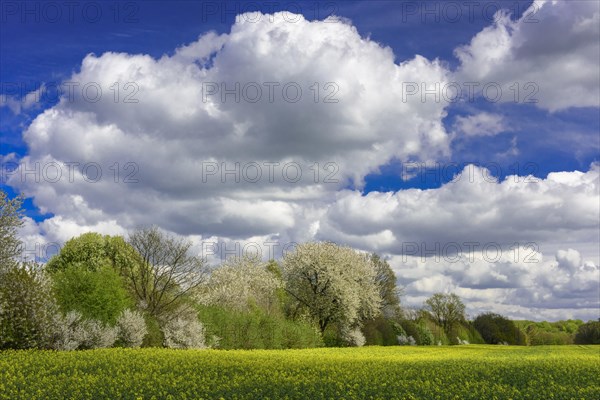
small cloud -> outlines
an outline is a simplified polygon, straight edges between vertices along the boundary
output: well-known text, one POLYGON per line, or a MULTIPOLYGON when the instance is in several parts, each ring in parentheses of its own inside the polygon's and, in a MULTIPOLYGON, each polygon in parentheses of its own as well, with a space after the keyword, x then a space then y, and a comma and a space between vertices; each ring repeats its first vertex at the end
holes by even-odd
POLYGON ((494 136, 502 132, 508 130, 504 122, 504 118, 502 115, 484 112, 478 114, 466 116, 457 116, 454 126, 454 130, 456 134, 464 136, 494 136))
POLYGON ((40 106, 40 100, 46 90, 45 84, 43 84, 37 89, 29 92, 19 99, 17 96, 11 96, 4 94, 0 95, 0 108, 5 107, 9 108, 14 115, 19 115, 24 111, 32 108, 36 108, 40 106))

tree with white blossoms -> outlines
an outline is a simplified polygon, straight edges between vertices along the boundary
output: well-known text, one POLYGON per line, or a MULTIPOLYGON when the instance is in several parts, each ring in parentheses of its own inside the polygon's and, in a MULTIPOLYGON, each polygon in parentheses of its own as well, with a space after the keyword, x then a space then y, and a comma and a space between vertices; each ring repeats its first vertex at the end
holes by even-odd
POLYGON ((187 310, 177 313, 177 317, 169 319, 162 324, 162 329, 164 336, 164 345, 169 348, 184 349, 194 348, 199 349, 207 348, 205 337, 205 328, 194 313, 187 310))
POLYGON ((112 347, 115 343, 124 347, 140 347, 147 330, 143 315, 139 312, 126 309, 120 315, 115 326, 106 325, 97 320, 84 318, 81 313, 74 311, 67 312, 65 315, 58 313, 55 315, 52 333, 52 348, 59 350, 67 350, 102 348, 112 347))
POLYGON ((358 327, 364 319, 369 318, 379 313, 382 301, 378 287, 375 282, 376 272, 369 260, 367 255, 361 254, 349 247, 340 246, 330 242, 311 242, 298 245, 295 249, 284 256, 282 269, 286 292, 296 304, 297 309, 306 311, 311 318, 317 323, 322 334, 330 324, 335 323, 347 330, 358 327))
POLYGON ((127 309, 122 312, 117 321, 116 326, 118 334, 117 339, 119 344, 125 347, 129 347, 136 348, 141 346, 144 338, 148 332, 147 329, 144 317, 140 312, 127 309))
POLYGON ((357 327, 352 328, 344 327, 341 332, 343 339, 347 341, 350 345, 360 347, 364 346, 366 342, 366 339, 364 335, 361 330, 357 327))
POLYGON ((0 350, 6 348, 20 349, 33 348, 45 348, 50 346, 53 323, 53 318, 58 311, 58 307, 52 294, 52 287, 46 275, 37 264, 29 263, 14 263, 0 270, 0 350))
POLYGON ((85 333, 80 324, 82 318, 81 314, 75 311, 71 311, 63 315, 60 313, 55 314, 54 323, 52 346, 53 349, 67 351, 76 350, 79 346, 85 333))
POLYGON ((71 311, 63 315, 57 315, 54 322, 54 327, 53 348, 59 350, 91 349, 112 347, 117 339, 119 330, 115 327, 106 325, 97 320, 89 319, 85 319, 82 314, 76 311, 71 311))
POLYGON ((247 311, 255 306, 269 314, 275 311, 278 305, 277 290, 283 286, 281 279, 267 269, 267 263, 263 262, 259 256, 249 255, 228 258, 222 265, 212 271, 207 282, 200 287, 197 296, 200 303, 207 305, 214 305, 241 311, 247 311))
POLYGON ((9 200, 7 193, 0 189, 0 273, 6 268, 15 263, 21 251, 22 244, 18 237, 17 232, 19 228, 23 225, 23 211, 22 207, 23 197, 19 196, 9 200))

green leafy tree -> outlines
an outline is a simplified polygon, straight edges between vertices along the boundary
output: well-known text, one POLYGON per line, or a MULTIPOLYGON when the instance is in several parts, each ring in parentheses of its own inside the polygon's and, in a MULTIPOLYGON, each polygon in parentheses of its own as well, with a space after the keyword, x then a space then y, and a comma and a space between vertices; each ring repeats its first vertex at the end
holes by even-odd
POLYGON ((73 265, 79 265, 91 271, 95 271, 108 265, 118 272, 123 273, 132 266, 140 263, 139 255, 135 251, 122 237, 117 236, 102 235, 98 233, 90 232, 81 235, 66 242, 59 253, 48 261, 47 266, 48 271, 53 272, 64 270, 73 265))
POLYGON ((362 331, 363 331, 367 345, 379 345, 386 346, 398 344, 397 336, 398 336, 396 325, 392 320, 387 319, 380 315, 376 318, 365 321, 362 331))
POLYGON ((132 305, 132 301, 124 285, 122 277, 108 264, 96 266, 94 270, 90 270, 84 265, 77 262, 59 271, 52 273, 52 279, 57 301, 64 313, 71 311, 78 311, 84 318, 97 320, 105 324, 114 325, 122 312, 128 307, 132 305))
POLYGON ((127 289, 126 283, 121 274, 131 265, 139 264, 140 260, 134 249, 126 243, 122 237, 105 235, 90 232, 71 239, 61 248, 60 252, 49 260, 46 267, 52 278, 54 290, 58 303, 64 314, 70 311, 77 311, 86 319, 93 319, 105 324, 113 325, 121 312, 133 303, 132 298, 127 289))
POLYGON ((178 314, 189 308, 190 296, 207 278, 207 269, 202 259, 195 255, 190 254, 191 242, 173 237, 160 231, 157 227, 138 229, 130 235, 128 243, 139 253, 140 262, 128 264, 123 273, 140 307, 154 317, 165 322, 170 319, 177 318, 178 314))
POLYGON ((600 321, 591 321, 584 324, 579 327, 575 336, 575 344, 600 344, 600 321))
POLYGON ((526 338, 522 331, 516 326, 514 322, 503 316, 493 313, 485 313, 476 317, 473 324, 475 328, 480 334, 486 343, 493 344, 507 343, 511 345, 526 345, 526 338))
POLYGON ((456 294, 435 293, 433 296, 426 300, 425 305, 426 309, 430 314, 432 319, 443 328, 446 333, 451 332, 456 325, 465 320, 465 306, 456 294))

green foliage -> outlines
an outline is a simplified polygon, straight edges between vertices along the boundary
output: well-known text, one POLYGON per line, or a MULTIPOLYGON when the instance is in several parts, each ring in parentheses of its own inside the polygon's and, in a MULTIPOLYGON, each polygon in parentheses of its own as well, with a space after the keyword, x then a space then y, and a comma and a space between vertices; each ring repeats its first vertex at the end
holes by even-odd
POLYGON ((465 321, 465 306, 457 295, 453 293, 449 294, 439 293, 435 293, 433 296, 426 300, 425 304, 426 308, 434 322, 439 325, 442 326, 445 332, 450 335, 452 330, 456 325, 465 321))
POLYGON ((51 292, 50 286, 43 272, 30 265, 20 265, 16 264, 4 269, 0 274, 0 349, 48 348, 51 344, 51 339, 54 329, 53 322, 57 311, 57 307, 51 292))
POLYGON ((561 330, 570 334, 575 334, 578 330, 581 325, 583 325, 583 321, 579 320, 568 320, 564 321, 559 321, 555 323, 559 326, 561 330))
MULTIPOLYGON (((485 341, 481 335, 474 326, 472 322, 468 322, 464 327, 465 336, 469 343, 474 344, 485 344, 485 341)), ((461 339, 465 340, 465 337, 461 337, 461 339)))
MULTIPOLYGON (((444 345, 455 344, 457 343, 456 339, 451 340, 443 328, 434 322, 427 312, 418 316, 415 320, 409 319, 401 319, 400 324, 405 333, 406 337, 411 336, 415 339, 417 345, 436 345, 440 343, 444 345)), ((451 334, 457 330, 459 325, 455 325, 452 329, 451 334)))
POLYGON ((580 344, 600 344, 600 321, 591 321, 584 324, 579 327, 575 336, 575 343, 580 344))
POLYGON ((404 319, 400 321, 401 328, 405 331, 407 337, 413 337, 415 340, 417 344, 421 344, 421 336, 420 338, 421 331, 418 325, 418 324, 411 320, 405 319, 404 319))
POLYGON ((434 336, 425 323, 418 323, 417 326, 418 335, 419 341, 418 339, 418 344, 423 345, 431 345, 435 344, 434 340, 434 336))
POLYGON ((147 333, 144 338, 142 342, 142 347, 162 347, 164 342, 164 335, 161 329, 160 324, 156 317, 149 314, 144 314, 147 329, 147 333))
POLYGON ((524 345, 527 344, 526 337, 523 333, 514 323, 514 322, 503 316, 493 313, 485 313, 480 315, 474 320, 473 325, 487 344, 499 344, 506 343, 512 345, 524 345))
POLYGON ((574 342, 575 334, 580 326, 583 325, 583 321, 579 320, 568 320, 552 322, 543 321, 539 322, 524 320, 514 321, 517 326, 527 335, 527 343, 530 345, 548 345, 571 344, 574 342))
POLYGON ((119 274, 126 267, 139 263, 139 257, 133 248, 125 242, 123 238, 118 236, 101 235, 101 234, 90 232, 71 239, 65 243, 60 252, 49 260, 46 267, 49 272, 62 271, 73 265, 79 265, 91 271, 94 271, 107 265, 112 266, 119 274))
POLYGON ((448 338, 443 328, 435 323, 428 315, 426 312, 424 316, 423 314, 419 319, 419 323, 423 324, 426 326, 433 336, 433 344, 437 345, 439 342, 443 345, 448 345, 452 343, 448 338))
POLYGON ((52 274, 53 285, 56 298, 61 309, 65 313, 69 311, 79 311, 84 318, 97 320, 105 324, 114 325, 121 312, 133 304, 131 300, 120 275, 109 265, 97 265, 92 270, 78 263, 73 263, 52 274))
POLYGON ((323 343, 325 347, 350 347, 346 340, 344 340, 342 332, 342 327, 337 323, 333 323, 328 325, 324 332, 322 332, 322 337, 323 343))
POLYGON ((322 344, 319 333, 312 326, 305 322, 288 320, 281 316, 268 315, 257 309, 251 312, 245 312, 227 309, 215 306, 199 306, 199 319, 204 325, 208 345, 224 349, 272 349, 317 347, 322 344))
POLYGON ((527 337, 527 341, 529 345, 564 345, 573 344, 574 335, 570 334, 566 332, 546 332, 538 329, 534 327, 530 327, 526 332, 527 337))
POLYGON ((281 267, 277 261, 273 259, 269 260, 266 266, 267 271, 271 273, 277 278, 281 279, 282 277, 282 272, 281 267))
POLYGON ((321 333, 323 344, 326 347, 347 347, 346 343, 342 339, 337 329, 335 329, 332 323, 325 331, 321 333))
POLYGON ((362 331, 365 337, 367 345, 378 345, 383 346, 398 345, 397 335, 398 337, 398 329, 394 326, 394 322, 381 316, 367 321, 363 324, 362 331))

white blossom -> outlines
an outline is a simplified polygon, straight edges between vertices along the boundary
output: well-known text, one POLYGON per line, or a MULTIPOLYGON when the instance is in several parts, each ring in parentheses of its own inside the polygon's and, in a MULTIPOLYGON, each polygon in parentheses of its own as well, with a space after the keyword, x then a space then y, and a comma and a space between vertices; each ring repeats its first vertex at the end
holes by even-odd
POLYGON ((165 323, 163 327, 164 339, 164 346, 171 348, 183 349, 192 348, 198 348, 202 349, 207 347, 205 343, 205 333, 204 328, 198 319, 183 314, 175 318, 170 320, 165 323))
POLYGON ((302 308, 306 309, 312 318, 316 321, 323 332, 329 323, 338 322, 347 326, 356 326, 362 320, 376 315, 380 310, 382 301, 375 280, 376 271, 368 260, 366 255, 358 253, 352 248, 340 246, 330 242, 302 243, 292 252, 286 254, 283 263, 283 276, 287 291, 290 295, 302 308))
POLYGON ((117 338, 117 330, 115 327, 107 326, 96 320, 85 320, 79 312, 71 311, 64 316, 57 314, 54 319, 55 323, 55 327, 54 338, 52 348, 59 350, 65 350, 88 349, 112 347, 117 338))
POLYGON ((396 338, 398 339, 398 344, 401 345, 409 345, 413 346, 416 345, 416 341, 415 340, 412 336, 400 335, 396 338))
POLYGON ((342 336, 350 345, 360 347, 364 346, 366 342, 366 339, 362 332, 359 328, 346 328, 342 330, 342 336))
POLYGON ((141 346, 143 340, 147 333, 147 327, 143 315, 137 311, 127 309, 122 312, 117 321, 116 325, 118 332, 118 339, 121 345, 125 347, 132 347, 136 348, 141 346))
POLYGON ((276 291, 283 286, 281 280, 266 268, 267 264, 262 262, 259 257, 246 256, 240 257, 235 257, 227 260, 219 267, 213 270, 207 283, 198 290, 198 300, 204 305, 216 305, 246 312, 253 304, 268 312, 277 304, 277 298, 276 291))

